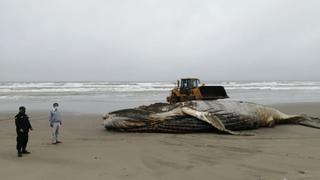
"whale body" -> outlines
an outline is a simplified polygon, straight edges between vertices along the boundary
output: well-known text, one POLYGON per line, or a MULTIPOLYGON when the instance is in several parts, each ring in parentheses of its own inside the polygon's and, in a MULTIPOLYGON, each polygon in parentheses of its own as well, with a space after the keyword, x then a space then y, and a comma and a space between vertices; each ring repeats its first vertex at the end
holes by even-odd
POLYGON ((104 121, 104 127, 108 130, 127 132, 153 132, 176 133, 210 132, 224 133, 229 134, 238 135, 245 134, 238 131, 256 129, 262 127, 272 127, 278 124, 297 124, 320 129, 320 119, 304 115, 290 115, 283 113, 276 109, 266 106, 254 103, 238 101, 224 100, 207 100, 205 101, 195 101, 183 102, 174 104, 158 103, 147 106, 142 106, 130 109, 125 109, 108 113, 103 117, 104 121))

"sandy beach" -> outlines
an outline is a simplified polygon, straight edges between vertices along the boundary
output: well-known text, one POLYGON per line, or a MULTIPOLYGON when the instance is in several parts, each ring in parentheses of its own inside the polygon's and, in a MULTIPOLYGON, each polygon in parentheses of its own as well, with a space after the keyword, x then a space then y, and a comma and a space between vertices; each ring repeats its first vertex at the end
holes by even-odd
POLYGON ((320 0, 300 1, 255 0, 239 1, 210 0, 152 1, 105 1, 101 0, 89 1, 70 0, 52 1, 34 0, 28 1, 0 0, 0 180, 201 180, 320 180, 320 20, 320 0), (29 132, 29 144, 25 150, 27 136, 25 130, 32 129, 24 113, 24 108, 20 109, 17 138, 15 117, 21 106, 25 107, 34 131, 29 132), (232 131, 274 125, 280 119, 284 122, 295 122, 306 125, 284 124, 236 133, 232 131), (309 115, 305 116, 290 116, 251 103, 273 107, 289 115, 309 115), (137 131, 176 132, 206 132, 202 133, 137 133, 137 131), (55 135, 59 126, 61 112, 62 121, 58 142, 55 135), (53 128, 49 125, 49 114, 59 103, 59 110, 52 112, 50 117, 53 128), (195 100, 211 102, 173 104, 195 100), (114 130, 135 131, 131 133, 109 131, 105 129, 114 130), (161 103, 172 103, 171 107, 161 103), (104 128, 102 116, 106 119, 104 128))
MULTIPOLYGON (((162 134, 152 133, 148 134, 136 133, 127 133, 107 132, 102 125, 101 114, 91 114, 63 113, 64 121, 61 132, 62 145, 50 145, 50 129, 47 118, 47 111, 28 111, 29 116, 34 127, 34 131, 30 133, 29 149, 32 153, 21 158, 17 157, 15 149, 15 128, 13 120, 14 112, 2 112, 0 116, 0 179, 10 180, 17 179, 29 180, 34 179, 75 179, 79 180, 94 179, 178 179, 240 179, 249 180, 320 179, 320 140, 320 130, 296 125, 280 125, 273 128, 263 128, 253 131, 256 136, 244 136, 219 135, 211 133, 191 134, 162 134)), ((296 103, 292 104, 277 104, 273 106, 288 114, 304 113, 315 116, 320 117, 320 103, 296 103)))

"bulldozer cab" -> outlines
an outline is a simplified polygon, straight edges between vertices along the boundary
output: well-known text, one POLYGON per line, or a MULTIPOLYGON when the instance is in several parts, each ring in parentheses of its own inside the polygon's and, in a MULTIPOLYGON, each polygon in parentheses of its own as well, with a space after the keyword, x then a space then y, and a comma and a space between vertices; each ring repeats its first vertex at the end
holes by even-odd
POLYGON ((198 79, 181 79, 181 85, 178 80, 178 86, 180 90, 181 93, 184 94, 188 94, 188 91, 194 88, 197 88, 199 86, 200 82, 200 80, 198 79))

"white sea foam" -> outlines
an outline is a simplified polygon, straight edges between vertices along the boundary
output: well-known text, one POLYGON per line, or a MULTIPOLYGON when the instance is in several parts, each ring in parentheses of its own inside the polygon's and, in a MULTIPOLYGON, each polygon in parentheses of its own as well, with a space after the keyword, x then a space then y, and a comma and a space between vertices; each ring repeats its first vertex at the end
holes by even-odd
MULTIPOLYGON (((108 107, 128 107, 128 105, 135 106, 157 102, 164 102, 173 87, 176 86, 174 82, 44 82, 38 83, 32 82, 12 83, 8 82, 4 83, 0 83, 0 110, 11 108, 15 109, 19 104, 26 104, 35 107, 42 108, 53 102, 60 102, 68 106, 73 107, 79 104, 89 109, 95 109, 96 106, 101 108, 108 107)), ((206 85, 220 85, 225 87, 230 98, 234 100, 241 100, 265 104, 295 102, 320 102, 320 82, 304 81, 293 81, 287 82, 283 81, 263 82, 206 82, 206 85)))
POLYGON ((232 90, 319 90, 320 88, 320 82, 303 82, 298 81, 294 82, 224 82, 217 84, 223 86, 227 89, 232 90))
POLYGON ((56 83, 0 83, 0 95, 6 95, 24 93, 64 93, 68 92, 73 93, 83 93, 114 92, 124 93, 127 92, 155 92, 168 91, 175 86, 173 85, 175 84, 158 82, 154 83, 129 83, 115 82, 111 83, 107 82, 85 82, 81 83, 77 82, 73 82, 63 83, 60 82, 56 83))
MULTIPOLYGON (((30 83, 24 82, 22 83, 0 83, 0 96, 21 95, 28 95, 28 93, 34 94, 35 93, 39 93, 43 94, 48 93, 51 95, 54 93, 58 94, 63 93, 69 93, 73 94, 78 93, 84 95, 87 93, 89 94, 94 93, 128 93, 151 92, 168 93, 176 85, 171 82, 52 82, 30 83)), ((320 90, 320 82, 309 82, 297 81, 295 82, 215 82, 207 83, 207 85, 220 85, 224 86, 228 90, 273 90, 277 91, 292 90, 320 90)))

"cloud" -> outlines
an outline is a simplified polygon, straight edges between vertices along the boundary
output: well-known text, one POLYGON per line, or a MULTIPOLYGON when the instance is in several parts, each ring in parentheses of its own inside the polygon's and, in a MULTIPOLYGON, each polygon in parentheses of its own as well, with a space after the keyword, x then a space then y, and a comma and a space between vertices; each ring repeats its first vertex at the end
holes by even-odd
POLYGON ((320 66, 318 48, 320 44, 320 13, 317 8, 320 4, 320 1, 300 1, 272 0, 254 1, 250 0, 242 1, 211 1, 207 0, 195 1, 109 1, 95 0, 91 1, 77 0, 54 1, 38 0, 21 1, 15 0, 2 0, 0 4, 0 81, 14 81, 109 80, 173 80, 182 76, 195 76, 208 80, 319 80, 320 75, 316 67, 320 66))

